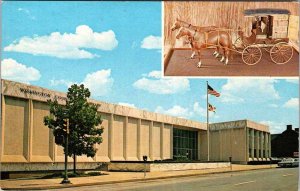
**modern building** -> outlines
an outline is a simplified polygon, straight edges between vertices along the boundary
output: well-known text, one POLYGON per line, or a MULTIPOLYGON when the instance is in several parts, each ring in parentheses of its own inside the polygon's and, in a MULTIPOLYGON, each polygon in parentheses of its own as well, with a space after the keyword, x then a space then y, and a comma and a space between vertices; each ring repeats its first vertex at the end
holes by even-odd
MULTIPOLYGON (((271 156, 271 151, 270 147, 271 147, 270 135, 268 126, 264 125, 248 120, 241 120, 235 121, 210 124, 210 161, 228 161, 231 156, 231 160, 237 163, 246 164, 253 161, 268 161, 271 156)), ((205 160, 205 156, 207 155, 207 131, 200 132, 200 137, 203 141, 201 143, 200 148, 202 155, 200 155, 200 160, 205 160)))
POLYGON ((272 157, 298 157, 299 147, 299 128, 295 128, 295 130, 293 130, 292 125, 287 125, 287 127, 285 131, 284 131, 280 134, 272 134, 271 136, 272 144, 271 142, 272 153, 272 157))
MULTIPOLYGON (((95 157, 89 158, 85 156, 81 156, 77 158, 78 168, 84 168, 85 169, 94 168, 102 162, 125 161, 143 161, 142 156, 147 155, 149 161, 185 158, 207 161, 207 125, 203 123, 146 111, 124 106, 97 101, 91 99, 88 101, 99 105, 98 112, 101 114, 103 121, 101 125, 104 129, 103 138, 103 143, 95 146, 98 150, 95 157)), ((60 104, 64 104, 66 99, 66 94, 39 87, 6 80, 2 80, 1 111, 2 115, 1 144, 0 160, 2 164, 2 171, 20 171, 53 170, 63 169, 64 155, 62 147, 56 145, 51 130, 43 124, 43 117, 49 115, 49 108, 46 102, 47 100, 56 98, 60 104)), ((267 126, 262 125, 246 120, 240 121, 211 124, 210 129, 211 161, 229 161, 228 157, 232 155, 232 160, 241 163, 246 163, 251 160, 265 160, 269 155, 270 150, 269 143, 269 131, 267 126)), ((71 157, 68 161, 72 162, 71 157)))

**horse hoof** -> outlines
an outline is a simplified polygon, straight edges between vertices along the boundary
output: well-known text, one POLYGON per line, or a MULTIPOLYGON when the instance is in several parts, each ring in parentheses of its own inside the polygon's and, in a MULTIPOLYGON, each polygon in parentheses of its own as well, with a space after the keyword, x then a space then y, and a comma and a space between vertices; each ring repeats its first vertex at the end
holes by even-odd
POLYGON ((195 54, 197 53, 193 52, 190 58, 190 59, 194 59, 195 58, 195 54))
POLYGON ((227 60, 226 58, 225 65, 227 65, 229 61, 228 62, 228 58, 227 60))
POLYGON ((225 61, 224 60, 224 57, 222 57, 220 61, 221 62, 225 61))
POLYGON ((200 61, 197 65, 197 68, 200 68, 201 67, 201 63, 200 61))

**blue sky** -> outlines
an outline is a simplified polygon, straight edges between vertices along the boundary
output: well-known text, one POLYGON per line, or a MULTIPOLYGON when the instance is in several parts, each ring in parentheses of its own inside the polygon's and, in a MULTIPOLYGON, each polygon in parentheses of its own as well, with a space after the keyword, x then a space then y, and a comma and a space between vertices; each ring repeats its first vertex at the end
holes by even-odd
MULTIPOLYGON (((2 78, 13 80, 64 92, 71 83, 83 83, 91 90, 93 98, 98 100, 126 105, 152 111, 204 122, 206 121, 206 79, 172 78, 161 78, 161 2, 2 2, 2 78)), ((210 85, 222 94, 219 98, 209 97, 209 102, 217 108, 217 112, 211 115, 211 122, 217 122, 244 119, 248 119, 258 122, 269 124, 271 132, 280 132, 284 130, 287 123, 299 128, 299 84, 298 79, 255 79, 240 78, 236 79, 208 79, 210 85)))

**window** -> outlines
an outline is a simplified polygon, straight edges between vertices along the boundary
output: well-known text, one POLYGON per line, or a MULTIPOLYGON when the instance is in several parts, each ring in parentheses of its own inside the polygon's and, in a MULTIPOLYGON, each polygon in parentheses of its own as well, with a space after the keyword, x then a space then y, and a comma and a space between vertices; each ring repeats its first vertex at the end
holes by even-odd
POLYGON ((178 129, 174 128, 173 133, 173 158, 176 159, 182 159, 197 160, 197 156, 198 152, 197 150, 198 144, 198 133, 197 131, 193 131, 178 129))

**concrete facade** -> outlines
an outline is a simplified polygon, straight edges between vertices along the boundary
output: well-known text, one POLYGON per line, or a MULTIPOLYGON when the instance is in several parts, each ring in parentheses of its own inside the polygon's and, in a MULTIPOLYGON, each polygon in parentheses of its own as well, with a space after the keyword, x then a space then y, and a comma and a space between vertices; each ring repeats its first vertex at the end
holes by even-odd
MULTIPOLYGON (((2 119, 1 142, 1 156, 2 169, 9 169, 10 171, 32 169, 51 169, 51 166, 64 162, 64 155, 62 147, 56 145, 51 130, 43 124, 43 120, 44 116, 49 115, 49 108, 46 102, 47 100, 56 98, 60 104, 64 104, 66 99, 66 94, 49 90, 43 88, 5 80, 2 80, 2 119), (39 165, 39 167, 33 167, 27 164, 34 164, 39 165), (27 165, 16 165, 16 164, 26 163, 27 165), (50 167, 45 167, 46 163, 50 167)), ((92 158, 84 156, 77 157, 78 163, 93 163, 115 161, 142 161, 142 156, 147 155, 149 161, 159 160, 172 159, 173 155, 173 128, 178 128, 189 129, 195 131, 206 130, 206 124, 189 120, 141 110, 134 108, 92 100, 88 101, 99 105, 98 111, 101 115, 103 120, 101 126, 104 127, 103 141, 100 145, 96 145, 97 151, 96 156, 92 158)), ((72 163, 72 157, 68 160, 72 163)))
MULTIPOLYGON (((210 124, 210 161, 229 161, 229 157, 232 157, 232 161, 236 163, 240 163, 245 164, 252 161, 267 161, 271 156, 271 148, 270 135, 268 126, 263 125, 252 121, 246 120, 242 120, 236 121, 210 124)), ((207 132, 201 132, 200 139, 201 151, 202 155, 200 157, 201 160, 205 160, 207 157, 207 132)))
MULTIPOLYGON (((83 156, 77 157, 78 168, 93 168, 99 163, 103 162, 118 161, 142 161, 142 155, 148 155, 148 161, 173 159, 173 150, 174 146, 173 133, 174 129, 186 130, 196 132, 197 142, 197 151, 196 155, 198 160, 207 161, 207 146, 206 123, 197 122, 181 118, 178 118, 119 105, 96 101, 91 99, 87 101, 100 105, 97 111, 101 114, 103 121, 101 125, 104 129, 103 138, 103 142, 99 145, 95 146, 98 150, 94 158, 83 156)), ((58 170, 63 169, 64 155, 62 147, 55 144, 53 135, 50 129, 43 124, 43 117, 49 115, 49 108, 46 102, 49 99, 57 99, 60 104, 65 104, 66 94, 64 93, 53 91, 43 88, 6 80, 2 80, 1 111, 2 116, 1 126, 1 145, 0 160, 2 164, 2 171, 58 170)), ((244 163, 253 160, 266 160, 270 152, 270 141, 268 127, 246 120, 241 121, 229 122, 214 124, 210 124, 211 161, 228 161, 228 157, 232 156, 233 161, 244 163)), ((74 161, 70 157, 69 162, 74 161)))

